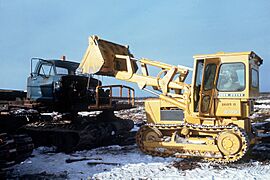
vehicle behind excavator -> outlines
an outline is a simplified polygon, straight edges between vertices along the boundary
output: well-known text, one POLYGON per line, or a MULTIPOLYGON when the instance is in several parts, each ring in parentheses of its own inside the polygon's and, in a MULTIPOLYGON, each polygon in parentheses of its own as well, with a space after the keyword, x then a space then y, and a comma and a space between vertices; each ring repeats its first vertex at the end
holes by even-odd
POLYGON ((124 81, 137 83, 140 89, 144 90, 158 97, 145 100, 145 108, 147 119, 147 123, 141 127, 137 134, 136 139, 139 148, 145 153, 157 156, 197 157, 216 162, 223 163, 235 162, 244 157, 254 144, 259 143, 264 139, 259 135, 259 128, 252 125, 250 117, 254 111, 254 102, 259 94, 259 68, 263 61, 258 55, 251 51, 247 52, 229 53, 220 52, 215 54, 198 55, 194 56, 194 66, 191 85, 185 82, 187 76, 192 69, 184 66, 175 66, 143 58, 138 60, 131 54, 128 47, 101 39, 97 36, 91 36, 89 39, 89 45, 82 61, 79 67, 82 72, 106 76, 111 76, 124 81), (149 67, 160 68, 160 73, 156 76, 150 75, 149 67), (153 90, 147 88, 152 86, 153 90), (140 72, 138 65, 140 65, 140 72))
POLYGON ((27 92, 10 90, 0 90, 0 175, 1 170, 25 159, 32 153, 33 148, 41 145, 56 146, 58 151, 70 152, 76 150, 88 149, 104 145, 117 144, 126 144, 134 142, 134 133, 130 132, 134 125, 133 121, 128 119, 122 119, 115 116, 114 111, 133 108, 135 94, 133 89, 127 86, 119 85, 112 85, 102 86, 102 82, 89 74, 76 74, 79 63, 63 60, 33 58, 31 61, 31 73, 27 80, 27 92))
MULTIPOLYGON (((80 74, 76 73, 79 63, 63 60, 47 60, 34 58, 31 64, 36 64, 35 68, 31 68, 33 71, 27 82, 27 98, 35 102, 32 105, 36 104, 35 108, 42 112, 58 112, 48 115, 53 116, 49 122, 40 121, 27 125, 23 128, 26 133, 31 135, 36 145, 55 145, 60 150, 68 152, 75 150, 80 150, 86 148, 91 148, 111 143, 117 139, 124 141, 117 135, 123 135, 133 128, 133 120, 122 120, 115 116, 113 112, 118 110, 127 109, 134 107, 134 90, 128 86, 116 85, 102 86, 102 82, 89 74, 80 74), (82 111, 86 111, 91 115, 82 116, 77 113, 82 111)), ((42 114, 41 119, 45 119, 46 114, 42 114)))

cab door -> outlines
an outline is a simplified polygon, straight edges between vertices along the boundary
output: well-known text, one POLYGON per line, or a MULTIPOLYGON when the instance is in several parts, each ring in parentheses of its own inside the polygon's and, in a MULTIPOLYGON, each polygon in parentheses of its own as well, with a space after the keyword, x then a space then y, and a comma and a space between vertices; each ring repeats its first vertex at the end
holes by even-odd
POLYGON ((35 74, 28 78, 28 91, 31 92, 29 96, 30 99, 34 100, 49 101, 53 100, 53 85, 55 74, 55 68, 54 64, 51 63, 46 61, 41 61, 37 68, 37 70, 35 74))
POLYGON ((202 82, 200 94, 199 116, 215 116, 214 102, 214 98, 216 95, 216 82, 218 70, 218 68, 220 64, 220 59, 218 58, 208 58, 204 60, 204 65, 202 82))

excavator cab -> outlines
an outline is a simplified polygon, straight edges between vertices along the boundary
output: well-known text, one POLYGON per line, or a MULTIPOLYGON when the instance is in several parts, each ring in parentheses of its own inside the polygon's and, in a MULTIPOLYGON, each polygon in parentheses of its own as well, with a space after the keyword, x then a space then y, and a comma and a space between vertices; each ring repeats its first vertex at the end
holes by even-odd
POLYGON ((242 53, 220 53, 208 55, 200 55, 194 56, 195 61, 192 88, 193 86, 193 96, 192 94, 193 102, 193 112, 198 112, 200 116, 243 117, 248 117, 252 111, 252 100, 259 95, 259 67, 262 63, 262 59, 253 52, 244 52, 242 53))
POLYGON ((194 114, 195 114, 199 117, 212 118, 221 117, 226 118, 244 119, 249 117, 253 110, 254 99, 259 95, 259 67, 263 62, 261 58, 253 52, 244 52, 240 53, 222 53, 194 56, 194 67, 192 87, 192 104, 190 108, 194 114))

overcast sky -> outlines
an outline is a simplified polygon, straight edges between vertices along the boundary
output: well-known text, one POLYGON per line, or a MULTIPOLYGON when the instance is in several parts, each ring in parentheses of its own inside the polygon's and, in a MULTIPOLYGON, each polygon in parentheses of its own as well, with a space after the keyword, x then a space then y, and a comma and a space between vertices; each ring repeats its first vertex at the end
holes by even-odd
POLYGON ((249 51, 253 50, 265 60, 260 72, 261 80, 261 91, 270 91, 270 20, 270 1, 266 0, 250 1, 246 0, 240 1, 231 0, 223 1, 210 0, 206 1, 200 0, 170 0, 166 1, 150 0, 138 0, 134 1, 120 0, 87 0, 83 1, 55 0, 0 0, 0 88, 11 89, 26 89, 26 79, 30 71, 30 61, 31 57, 52 58, 58 58, 65 54, 68 59, 80 62, 88 43, 88 36, 96 34, 103 38, 123 44, 128 44, 132 53, 137 57, 145 57, 175 65, 179 64, 193 67, 193 61, 192 56, 196 54, 208 54, 223 51, 228 52, 249 51))

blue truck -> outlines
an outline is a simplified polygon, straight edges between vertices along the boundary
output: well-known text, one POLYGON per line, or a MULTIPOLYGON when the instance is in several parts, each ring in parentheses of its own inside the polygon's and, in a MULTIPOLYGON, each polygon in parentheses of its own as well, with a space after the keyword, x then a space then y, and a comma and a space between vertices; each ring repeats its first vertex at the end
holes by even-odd
POLYGON ((76 70, 80 64, 78 63, 69 61, 57 60, 46 60, 38 58, 33 58, 31 61, 31 71, 30 75, 27 80, 27 99, 28 99, 34 102, 38 102, 44 106, 46 106, 46 111, 69 112, 75 112, 85 110, 87 110, 89 105, 95 103, 96 87, 102 85, 100 81, 90 76, 76 75, 76 70), (35 68, 32 68, 33 64, 36 64, 35 68))
POLYGON ((114 111, 131 108, 134 107, 134 90, 129 87, 121 85, 116 85, 102 86, 102 82, 91 75, 76 74, 79 63, 70 61, 50 59, 33 58, 31 61, 31 73, 27 80, 27 92, 10 90, 0 90, 0 177, 1 175, 1 167, 6 167, 11 165, 24 159, 30 155, 34 146, 46 145, 47 146, 56 146, 59 151, 70 152, 76 150, 87 149, 110 144, 124 144, 135 141, 133 137, 135 134, 130 132, 134 125, 132 120, 124 120, 114 115, 114 111), (80 115, 80 111, 86 111, 90 114, 94 112, 95 115, 80 115), (127 92, 125 96, 123 92, 127 92))

